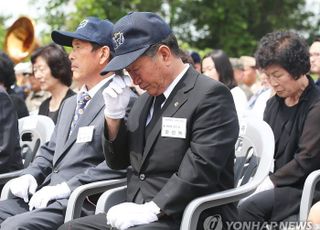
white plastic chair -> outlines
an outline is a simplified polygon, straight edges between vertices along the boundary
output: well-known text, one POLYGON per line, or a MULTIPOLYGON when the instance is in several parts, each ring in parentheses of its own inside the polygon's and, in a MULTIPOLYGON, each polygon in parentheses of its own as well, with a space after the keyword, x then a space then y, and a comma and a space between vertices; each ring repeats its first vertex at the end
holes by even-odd
POLYGON ((305 181, 302 194, 300 204, 299 219, 302 223, 303 222, 307 221, 308 215, 314 198, 314 194, 316 189, 316 186, 320 180, 320 169, 318 170, 316 170, 309 174, 305 181))
MULTIPOLYGON (((198 220, 201 213, 206 209, 227 204, 233 202, 237 202, 253 193, 260 183, 266 178, 273 163, 274 145, 274 135, 269 125, 265 122, 251 117, 240 119, 240 131, 238 140, 236 144, 236 151, 235 168, 236 188, 231 189, 211 194, 197 198, 190 202, 185 209, 180 227, 181 230, 192 230, 196 229, 198 220)), ((108 211, 109 208, 116 204, 126 201, 126 186, 122 186, 114 189, 109 190, 102 194, 98 201, 96 209, 96 214, 108 211)))
POLYGON ((25 169, 33 159, 40 147, 40 146, 49 141, 53 132, 55 125, 53 121, 50 117, 42 115, 29 115, 31 116, 24 117, 18 120, 19 122, 20 145, 22 149, 24 148, 28 149, 27 154, 23 156, 25 169))
MULTIPOLYGON (((20 118, 18 121, 19 127, 20 145, 22 149, 22 154, 24 162, 24 168, 26 168, 33 159, 37 153, 41 145, 49 141, 53 132, 55 125, 53 121, 50 117, 42 115, 31 115, 26 117, 20 118)), ((16 177, 20 175, 23 170, 16 170, 16 171, 0 174, 0 184, 4 184, 11 179, 16 177)), ((4 192, 5 188, 4 186, 3 190, 4 192)))
POLYGON ((122 178, 124 179, 117 179, 109 180, 94 182, 84 185, 80 186, 74 190, 71 194, 69 198, 65 216, 65 218, 64 222, 68 222, 69 221, 80 217, 81 213, 81 208, 86 197, 88 196, 102 193, 109 189, 125 185, 126 183, 126 178, 122 178))

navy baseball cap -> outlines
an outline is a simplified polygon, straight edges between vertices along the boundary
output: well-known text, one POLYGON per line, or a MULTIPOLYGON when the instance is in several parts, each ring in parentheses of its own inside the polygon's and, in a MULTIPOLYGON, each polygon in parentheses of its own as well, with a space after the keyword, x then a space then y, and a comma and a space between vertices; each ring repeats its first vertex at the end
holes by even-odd
POLYGON ((172 32, 168 24, 160 17, 156 14, 151 12, 131 12, 115 23, 113 31, 113 44, 115 55, 111 61, 107 65, 101 73, 103 75, 110 71, 114 71, 123 69, 129 65, 142 55, 150 46, 161 41, 167 37, 172 32))
POLYGON ((95 17, 89 17, 80 22, 75 32, 59 31, 55 30, 51 33, 51 37, 54 42, 60 45, 72 47, 72 40, 77 39, 95 43, 102 46, 109 46, 110 49, 113 50, 112 35, 113 28, 113 24, 108 20, 101 20, 95 17))

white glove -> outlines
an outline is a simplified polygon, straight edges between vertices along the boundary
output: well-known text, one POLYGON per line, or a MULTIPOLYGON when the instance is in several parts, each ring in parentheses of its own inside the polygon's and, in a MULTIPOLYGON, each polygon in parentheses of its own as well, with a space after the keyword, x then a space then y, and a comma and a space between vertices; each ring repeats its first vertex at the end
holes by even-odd
POLYGON ((160 212, 160 208, 152 201, 144 204, 139 204, 128 202, 123 203, 116 205, 109 209, 107 216, 107 224, 111 225, 111 226, 121 230, 126 229, 130 227, 138 225, 147 224, 158 220, 157 214, 161 213, 160 212))
POLYGON ((29 205, 29 211, 33 210, 33 208, 37 209, 38 208, 45 208, 50 200, 53 200, 70 197, 71 191, 67 183, 63 182, 54 186, 46 186, 42 188, 33 195, 30 200, 29 205))
POLYGON ((9 189, 14 196, 19 197, 25 201, 27 203, 29 200, 29 194, 34 194, 38 186, 36 179, 30 174, 26 174, 26 175, 21 176, 10 180, 8 183, 9 189))
POLYGON ((130 91, 131 91, 129 87, 131 83, 130 77, 126 75, 122 77, 117 75, 113 77, 113 78, 109 85, 102 92, 105 104, 105 108, 104 111, 105 117, 111 118, 114 119, 120 119, 124 117, 125 115, 126 109, 130 99, 130 91))

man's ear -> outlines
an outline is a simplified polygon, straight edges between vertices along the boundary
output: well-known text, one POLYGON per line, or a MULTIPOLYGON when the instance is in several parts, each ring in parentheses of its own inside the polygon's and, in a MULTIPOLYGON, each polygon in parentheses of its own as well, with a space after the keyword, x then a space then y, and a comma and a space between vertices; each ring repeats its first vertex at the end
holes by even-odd
POLYGON ((165 45, 161 45, 158 49, 158 54, 160 57, 162 61, 167 62, 171 59, 170 58, 172 55, 171 51, 169 47, 165 45))
POLYGON ((103 46, 101 49, 101 51, 99 55, 100 55, 100 63, 104 63, 108 61, 110 58, 111 53, 110 52, 110 48, 107 46, 103 46))

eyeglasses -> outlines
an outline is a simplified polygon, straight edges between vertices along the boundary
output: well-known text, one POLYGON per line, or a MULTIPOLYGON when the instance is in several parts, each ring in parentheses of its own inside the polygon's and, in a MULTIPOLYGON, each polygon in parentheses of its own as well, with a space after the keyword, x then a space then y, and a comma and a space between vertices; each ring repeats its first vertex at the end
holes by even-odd
POLYGON ((266 80, 269 82, 277 82, 279 83, 282 78, 285 77, 290 76, 290 75, 285 73, 279 74, 266 74, 265 72, 266 80))
POLYGON ((36 67, 33 67, 33 70, 34 74, 38 73, 42 74, 45 73, 45 72, 48 68, 44 66, 40 66, 36 67))

